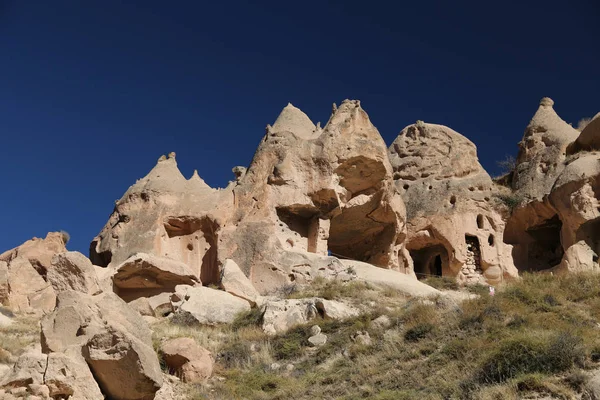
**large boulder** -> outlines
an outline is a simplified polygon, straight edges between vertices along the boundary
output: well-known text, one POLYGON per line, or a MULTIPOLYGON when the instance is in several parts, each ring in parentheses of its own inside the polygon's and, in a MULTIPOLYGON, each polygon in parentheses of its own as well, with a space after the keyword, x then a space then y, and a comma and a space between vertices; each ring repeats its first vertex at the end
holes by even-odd
POLYGON ((223 265, 221 271, 221 276, 220 287, 228 293, 248 301, 253 306, 257 305, 261 300, 261 297, 250 281, 233 260, 227 259, 223 265))
POLYGON ((142 297, 149 297, 168 292, 174 292, 176 285, 193 285, 200 282, 192 269, 185 263, 167 258, 141 253, 132 256, 126 260, 118 267, 116 272, 113 276, 113 281, 116 293, 126 301, 130 301, 142 297))
POLYGON ((59 294, 57 307, 53 313, 46 316, 42 321, 42 351, 50 355, 55 354, 62 354, 71 359, 63 361, 70 365, 86 366, 91 371, 103 393, 110 398, 129 399, 152 399, 162 384, 162 377, 158 360, 152 346, 151 331, 140 315, 132 309, 114 293, 109 292, 94 296, 74 291, 66 291, 59 294))
POLYGON ((27 258, 19 256, 10 260, 8 264, 0 262, 0 285, 2 285, 2 280, 4 280, 6 286, 0 291, 4 293, 2 303, 10 308, 15 312, 24 312, 38 314, 48 313, 54 309, 56 302, 56 294, 50 283, 46 282, 27 258))
POLYGON ((214 361, 209 351, 200 346, 191 338, 182 337, 168 340, 162 343, 160 347, 160 352, 171 373, 178 375, 185 383, 204 383, 212 374, 214 361))
POLYGON ((319 298, 305 298, 301 299, 277 300, 265 301, 262 323, 263 331, 269 335, 273 335, 284 332, 298 325, 304 324, 318 317, 341 320, 356 316, 359 314, 358 310, 352 307, 336 301, 319 298))
POLYGON ((54 255, 59 253, 63 253, 67 251, 66 246, 68 239, 68 234, 61 232, 49 232, 44 239, 38 238, 34 238, 24 243, 17 247, 0 254, 0 261, 9 262, 18 257, 27 259, 38 272, 41 276, 45 276, 47 271, 51 266, 54 255))
POLYGON ((193 287, 178 286, 177 291, 177 296, 182 298, 182 302, 177 306, 176 317, 180 318, 189 319, 203 325, 212 325, 229 323, 233 322, 238 314, 251 310, 250 304, 247 301, 223 291, 201 286, 193 287))
POLYGON ((51 265, 47 272, 46 278, 56 292, 68 290, 73 290, 78 291, 92 295, 100 293, 101 291, 97 278, 95 270, 90 260, 82 254, 78 252, 67 252, 54 255, 51 265))

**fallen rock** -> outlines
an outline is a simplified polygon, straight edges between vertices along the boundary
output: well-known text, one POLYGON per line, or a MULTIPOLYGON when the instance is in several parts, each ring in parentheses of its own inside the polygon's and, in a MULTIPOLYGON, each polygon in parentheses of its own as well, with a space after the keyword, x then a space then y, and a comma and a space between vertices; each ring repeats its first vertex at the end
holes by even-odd
POLYGON ((47 280, 52 286, 56 292, 68 290, 73 290, 78 291, 92 295, 100 293, 101 291, 97 278, 95 270, 90 260, 82 254, 78 252, 66 252, 55 254, 52 259, 51 266, 47 271, 47 280))
POLYGON ((251 309, 250 305, 247 301, 223 291, 213 289, 201 286, 185 288, 185 294, 178 294, 184 297, 175 314, 185 318, 190 318, 202 325, 213 325, 233 322, 239 313, 248 311, 251 309))
POLYGON ((6 269, 8 277, 6 289, 3 291, 9 293, 4 303, 16 312, 24 312, 38 314, 48 313, 54 309, 56 302, 56 294, 50 283, 46 282, 43 278, 33 266, 27 258, 19 256, 10 260, 6 269))
POLYGON ((220 285, 222 289, 231 294, 248 301, 252 306, 256 306, 261 301, 261 297, 250 281, 233 260, 227 259, 224 263, 221 270, 221 278, 220 285))
POLYGON ((312 336, 308 338, 308 342, 313 346, 315 347, 319 347, 325 345, 327 342, 327 335, 326 335, 322 333, 318 333, 318 334, 312 336))
POLYGON ((415 279, 409 275, 403 274, 396 271, 378 268, 369 264, 361 262, 349 260, 341 260, 344 265, 352 268, 355 272, 358 279, 380 287, 387 287, 396 290, 401 294, 414 297, 426 297, 440 295, 440 291, 415 279))
POLYGON ((161 344, 160 351, 171 373, 177 375, 186 383, 204 383, 212 374, 214 361, 209 351, 200 346, 192 338, 178 338, 171 339, 161 344))
POLYGON ((151 399, 162 384, 162 377, 158 360, 152 346, 151 331, 141 316, 114 293, 107 292, 94 296, 74 291, 64 291, 59 294, 56 310, 42 319, 41 328, 42 350, 50 355, 57 353, 66 355, 74 365, 86 363, 104 394, 112 398, 127 399, 151 399))
POLYGON ((191 285, 199 283, 199 279, 195 275, 193 270, 184 263, 167 258, 142 253, 138 253, 124 261, 118 268, 116 273, 113 277, 115 292, 122 298, 127 301, 131 301, 141 297, 151 297, 166 292, 175 292, 175 286, 182 284, 191 285))
MULTIPOLYGON (((44 384, 48 389, 49 396, 53 398, 67 398, 91 400, 103 400, 104 397, 90 370, 83 360, 79 360, 61 353, 49 353, 47 360, 47 366, 44 375, 44 384)), ((35 395, 45 393, 40 387, 37 391, 31 393, 35 395)))
POLYGON ((343 319, 358 315, 358 310, 336 301, 322 299, 320 298, 305 298, 303 299, 277 300, 266 301, 264 305, 264 311, 262 327, 265 333, 272 335, 284 332, 297 325, 304 324, 317 317, 337 319, 343 319))

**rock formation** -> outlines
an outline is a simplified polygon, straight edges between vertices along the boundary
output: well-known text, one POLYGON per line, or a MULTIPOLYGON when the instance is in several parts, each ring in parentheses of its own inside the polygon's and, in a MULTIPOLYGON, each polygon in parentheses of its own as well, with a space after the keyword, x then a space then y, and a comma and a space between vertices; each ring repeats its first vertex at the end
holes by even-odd
POLYGON ((448 127, 418 121, 402 130, 389 149, 389 156, 394 172, 394 181, 404 200, 407 210, 408 230, 405 247, 410 251, 416 277, 421 278, 433 275, 455 277, 459 282, 474 283, 500 283, 503 279, 517 276, 510 256, 511 248, 502 242, 504 222, 493 203, 494 185, 490 177, 479 163, 475 145, 466 138, 448 127))
POLYGON ((547 270, 557 272, 598 269, 599 240, 598 219, 600 215, 598 210, 599 188, 598 184, 600 163, 597 149, 599 130, 596 118, 580 133, 560 119, 552 107, 554 103, 551 99, 543 98, 540 107, 526 130, 513 176, 513 187, 520 204, 507 221, 504 241, 514 245, 513 258, 519 270, 526 271, 547 270))

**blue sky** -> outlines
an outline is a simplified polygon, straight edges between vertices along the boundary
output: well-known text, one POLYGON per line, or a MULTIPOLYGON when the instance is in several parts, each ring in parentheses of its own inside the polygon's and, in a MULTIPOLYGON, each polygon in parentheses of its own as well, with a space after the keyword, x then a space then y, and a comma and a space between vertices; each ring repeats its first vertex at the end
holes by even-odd
POLYGON ((64 229, 71 233, 70 249, 88 253, 89 242, 103 227, 116 201, 134 181, 148 173, 159 156, 175 150, 182 173, 189 177, 195 168, 211 186, 225 186, 233 177, 231 167, 249 164, 266 127, 289 101, 303 110, 315 121, 327 122, 333 101, 339 104, 345 98, 358 98, 389 145, 403 127, 417 120, 448 125, 477 143, 481 162, 491 174, 497 173, 496 161, 516 152, 518 142, 541 97, 552 97, 560 117, 573 124, 600 111, 600 54, 598 50, 600 5, 595 0, 555 1, 426 1, 412 2, 344 1, 261 2, 149 1, 0 1, 0 120, 2 156, 0 160, 1 206, 0 252, 49 231, 64 229))

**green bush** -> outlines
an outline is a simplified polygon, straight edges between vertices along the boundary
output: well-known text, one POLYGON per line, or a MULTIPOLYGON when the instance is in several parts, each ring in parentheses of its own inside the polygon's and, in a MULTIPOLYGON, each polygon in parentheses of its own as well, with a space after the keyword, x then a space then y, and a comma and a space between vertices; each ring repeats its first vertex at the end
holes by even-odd
POLYGON ((405 340, 411 342, 415 342, 427 337, 432 333, 434 329, 434 325, 430 323, 420 323, 409 329, 405 332, 404 337, 405 340))
POLYGON ((291 329, 286 333, 275 336, 272 340, 271 344, 274 358, 278 360, 287 360, 296 358, 302 355, 304 347, 307 345, 307 341, 310 336, 310 327, 303 325, 291 329))
POLYGON ((490 353, 480 368, 478 380, 483 383, 500 383, 524 374, 545 373, 553 373, 566 371, 584 358, 584 353, 581 339, 568 333, 561 333, 547 341, 537 335, 524 335, 502 341, 496 349, 490 353))
POLYGON ((255 307, 248 311, 239 313, 233 321, 231 326, 233 330, 237 330, 244 327, 255 326, 261 325, 263 319, 264 313, 264 309, 259 307, 255 307))

